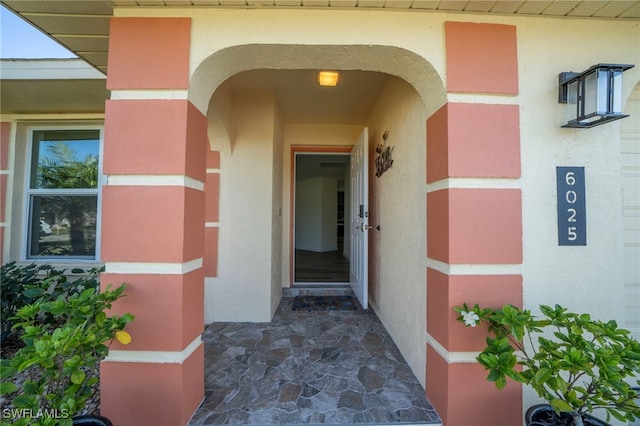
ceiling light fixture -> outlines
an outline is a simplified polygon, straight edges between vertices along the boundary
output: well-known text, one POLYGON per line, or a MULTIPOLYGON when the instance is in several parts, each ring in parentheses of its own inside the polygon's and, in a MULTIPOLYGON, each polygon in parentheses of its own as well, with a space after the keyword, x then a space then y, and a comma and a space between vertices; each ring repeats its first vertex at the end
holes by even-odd
POLYGON ((321 86, 328 86, 333 87, 337 85, 339 81, 339 73, 336 71, 318 71, 318 84, 321 86))

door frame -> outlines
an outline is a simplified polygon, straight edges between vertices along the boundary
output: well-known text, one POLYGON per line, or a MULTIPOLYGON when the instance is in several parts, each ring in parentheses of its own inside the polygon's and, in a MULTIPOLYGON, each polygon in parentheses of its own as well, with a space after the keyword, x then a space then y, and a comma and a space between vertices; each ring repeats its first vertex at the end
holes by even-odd
POLYGON ((290 156, 290 195, 289 228, 289 287, 294 287, 295 279, 295 203, 296 160, 296 153, 313 153, 342 154, 349 155, 354 145, 347 146, 343 145, 330 146, 300 145, 291 145, 290 156))

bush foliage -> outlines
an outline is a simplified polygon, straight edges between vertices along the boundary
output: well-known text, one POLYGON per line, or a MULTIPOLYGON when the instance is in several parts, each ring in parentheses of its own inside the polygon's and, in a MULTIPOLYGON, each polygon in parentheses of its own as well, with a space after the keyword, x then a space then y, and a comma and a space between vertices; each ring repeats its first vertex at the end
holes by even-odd
POLYGON ((592 319, 590 315, 573 313, 558 305, 552 307, 543 305, 539 307, 544 317, 539 319, 529 311, 507 304, 500 309, 480 308, 477 304, 471 309, 466 305, 454 308, 460 315, 458 320, 473 328, 478 323, 487 325, 490 336, 486 338, 487 345, 477 358, 478 362, 490 371, 486 380, 493 381, 498 389, 505 387, 508 378, 530 386, 558 412, 569 412, 578 417, 599 408, 607 410, 607 420, 612 416, 624 422, 640 419, 640 408, 634 400, 639 396, 630 383, 634 377, 640 376, 640 343, 630 336, 630 331, 618 327, 615 321, 604 321, 592 319))

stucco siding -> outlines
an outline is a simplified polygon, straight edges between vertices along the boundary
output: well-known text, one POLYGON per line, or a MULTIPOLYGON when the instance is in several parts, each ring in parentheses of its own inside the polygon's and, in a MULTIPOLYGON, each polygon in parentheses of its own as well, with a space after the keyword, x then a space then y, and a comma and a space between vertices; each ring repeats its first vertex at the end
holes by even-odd
POLYGON ((390 77, 371 111, 368 121, 370 144, 369 151, 375 159, 375 148, 384 142, 382 136, 385 131, 389 131, 386 145, 392 147, 393 166, 380 177, 376 177, 374 166, 370 172, 370 223, 374 228, 370 231, 370 302, 421 383, 425 386, 426 326, 426 240, 424 232, 424 222, 426 217, 425 200, 426 113, 417 92, 402 79, 390 77))

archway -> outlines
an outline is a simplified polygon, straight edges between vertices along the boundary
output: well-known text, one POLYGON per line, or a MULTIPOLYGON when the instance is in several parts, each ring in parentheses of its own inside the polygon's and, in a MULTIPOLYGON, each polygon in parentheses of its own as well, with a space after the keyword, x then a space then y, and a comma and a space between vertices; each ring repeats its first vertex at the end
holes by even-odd
MULTIPOLYGON (((315 46, 245 45, 225 49, 210 56, 198 66, 193 74, 189 90, 189 99, 202 111, 207 111, 209 143, 217 159, 226 152, 235 157, 235 134, 237 130, 231 109, 233 95, 224 83, 241 72, 260 69, 279 70, 298 70, 328 68, 340 70, 352 70, 373 71, 391 75, 420 99, 423 116, 419 125, 421 129, 420 141, 424 151, 412 154, 414 158, 425 158, 425 120, 445 102, 446 96, 443 83, 434 69, 424 58, 404 49, 386 46, 315 46)), ((208 197, 216 198, 209 204, 218 206, 221 202, 219 184, 220 180, 230 181, 223 161, 208 169, 211 180, 217 187, 209 191, 205 188, 208 197)), ((218 244, 219 234, 225 232, 225 220, 207 222, 207 244, 218 244)), ((415 180, 423 187, 415 203, 425 209, 424 179, 416 176, 415 180)), ((422 215, 415 230, 422 240, 426 240, 426 226, 422 215)), ((425 331, 423 328, 419 335, 412 334, 411 339, 417 342, 424 341, 425 331)), ((424 384, 424 346, 420 371, 421 380, 424 384)), ((421 277, 426 269, 426 253, 422 258, 421 277)), ((426 162, 418 160, 424 176, 426 162)), ((420 281, 424 289, 426 279, 416 277, 415 281, 420 281)), ((218 260, 205 259, 205 263, 218 264, 218 260)), ((426 305, 424 294, 421 298, 422 311, 426 305)), ((218 253, 224 249, 216 248, 213 252, 218 253)), ((380 140, 382 132, 374 136, 380 140)))

